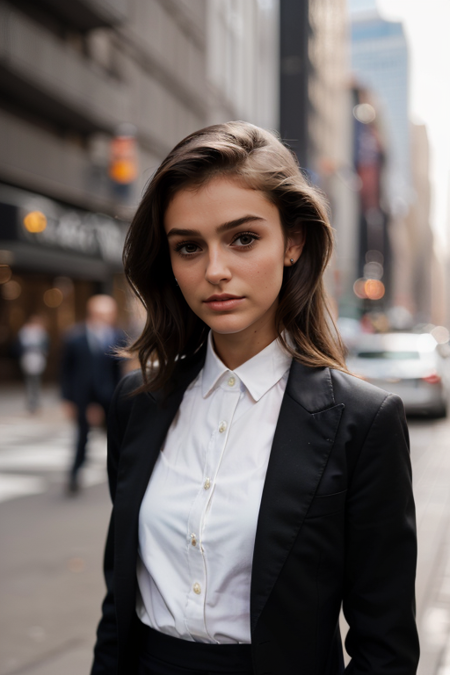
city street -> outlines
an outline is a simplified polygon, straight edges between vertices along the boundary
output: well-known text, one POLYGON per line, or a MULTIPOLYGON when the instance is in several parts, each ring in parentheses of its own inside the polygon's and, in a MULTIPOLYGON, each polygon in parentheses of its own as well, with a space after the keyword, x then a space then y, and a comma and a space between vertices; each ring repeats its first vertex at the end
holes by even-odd
MULTIPOLYGON (((352 373, 402 395, 408 411, 448 411, 447 419, 411 418, 409 422, 419 545, 416 598, 421 654, 417 675, 450 675, 450 98, 444 85, 450 61, 450 0, 407 0, 132 0, 0 0, 0 448, 0 675, 89 675, 105 586, 102 561, 111 508, 106 471, 106 432, 99 426, 89 432, 86 463, 75 477, 86 444, 87 418, 100 424, 122 374, 148 358, 161 366, 157 379, 173 383, 169 404, 182 394, 170 371, 199 351, 209 328, 214 351, 233 372, 241 364, 252 379, 257 357, 278 406, 284 385, 276 376, 286 356, 270 343, 282 329, 302 358, 319 365, 346 363, 352 373), (79 424, 79 455, 69 482, 79 424)), ((324 377, 305 386, 300 372, 289 382, 311 402, 315 422, 293 431, 303 412, 291 403, 277 428, 267 490, 268 516, 261 519, 261 573, 254 558, 255 598, 265 602, 264 592, 280 567, 261 630, 263 670, 310 673, 323 656, 338 671, 338 656, 326 628, 335 623, 344 566, 324 552, 324 545, 343 551, 359 599, 378 619, 361 671, 383 675, 376 645, 392 637, 385 670, 401 670, 418 659, 414 625, 391 631, 389 614, 403 617, 413 603, 413 570, 410 541, 383 507, 385 494, 404 497, 404 466, 378 472, 378 500, 363 495, 334 469, 346 464, 347 438, 362 432, 371 420, 371 395, 356 385, 342 388, 346 430, 334 437, 340 407, 321 411, 318 402, 334 400, 324 377), (294 528, 300 512, 291 492, 313 495, 318 468, 324 471, 318 497, 299 538, 294 528), (290 446, 293 437, 318 452, 319 444, 307 433, 322 435, 323 453, 337 437, 332 463, 312 453, 310 470, 290 446), (282 651, 262 635, 275 624, 289 637, 289 626, 309 626, 282 651), (375 594, 386 586, 386 568, 394 591, 389 610, 377 611, 375 594), (360 590, 369 571, 370 597, 360 590), (344 504, 359 504, 357 518, 344 504), (306 657, 294 659, 306 640, 306 657), (383 530, 388 547, 375 536, 383 530)), ((223 514, 214 480, 218 466, 227 501, 240 514, 258 506, 277 410, 263 397, 265 386, 246 377, 212 381, 207 394, 198 387, 179 409, 175 431, 185 451, 187 432, 199 433, 184 468, 164 454, 165 485, 182 485, 188 496, 194 457, 205 474, 190 508, 186 554, 192 563, 187 596, 194 624, 206 593, 246 603, 228 547, 238 553, 238 567, 253 557, 247 529, 209 526, 220 546, 207 541, 205 514, 223 514), (218 550, 234 571, 228 592, 215 573, 218 550), (202 458, 208 433, 212 451, 202 458)), ((165 422, 160 410, 141 406, 132 425, 137 461, 118 473, 117 523, 115 544, 125 563, 116 573, 125 598, 116 602, 125 635, 134 631, 126 601, 134 563, 128 564, 129 536, 138 526, 139 496, 146 485, 147 421, 165 422)), ((171 557, 173 523, 182 519, 184 503, 179 491, 163 494, 175 511, 161 526, 155 549, 171 557)), ((380 447, 388 458, 396 431, 379 416, 380 447)), ((370 450, 356 462, 362 481, 377 470, 370 450)), ((233 628, 239 641, 247 628, 238 621, 233 628)), ((339 619, 344 642, 348 628, 342 612, 339 619)), ((159 512, 167 517, 168 507, 158 501, 159 512)), ((164 561, 162 582, 171 580, 164 561)))
MULTIPOLYGON (((84 490, 76 497, 67 497, 64 491, 66 470, 69 463, 73 431, 61 415, 55 393, 47 391, 42 412, 33 418, 21 411, 21 394, 18 390, 12 394, 0 393, 1 410, 0 425, 1 442, 0 459, 0 533, 2 544, 0 571, 1 603, 0 636, 0 675, 82 675, 89 672, 94 635, 104 588, 101 571, 101 561, 109 510, 109 500, 104 467, 105 455, 104 434, 94 432, 90 446, 90 463, 84 475, 84 490)), ((420 675, 449 675, 450 668, 450 420, 410 420, 410 427, 420 549, 417 590, 418 617, 422 646, 420 675)))

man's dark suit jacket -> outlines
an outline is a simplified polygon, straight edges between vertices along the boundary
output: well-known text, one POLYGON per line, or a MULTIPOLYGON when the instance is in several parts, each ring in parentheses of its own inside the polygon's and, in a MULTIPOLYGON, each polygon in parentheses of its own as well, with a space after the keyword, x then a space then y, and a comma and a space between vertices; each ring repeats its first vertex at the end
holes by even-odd
POLYGON ((90 345, 85 324, 81 324, 73 329, 67 336, 63 346, 61 365, 61 388, 63 398, 76 404, 79 409, 84 410, 89 403, 98 402, 107 409, 121 376, 121 369, 120 360, 112 353, 112 349, 123 341, 123 332, 114 330, 110 348, 103 348, 90 345))
MULTIPOLYGON (((416 563, 415 512, 411 484, 408 432, 400 399, 345 373, 325 368, 310 368, 293 361, 278 420, 262 496, 254 552, 251 589, 251 629, 254 675, 413 675, 416 671, 419 651, 415 620, 414 584, 416 563), (350 628, 345 644, 352 661, 344 668, 338 621, 341 604, 350 628)), ((135 675, 141 625, 136 616, 138 525, 139 508, 158 454, 186 388, 203 366, 204 354, 193 360, 180 361, 172 393, 163 399, 159 394, 128 395, 143 381, 137 372, 125 377, 115 395, 110 416, 108 469, 113 508, 105 554, 105 575, 107 586, 91 675, 135 675)))

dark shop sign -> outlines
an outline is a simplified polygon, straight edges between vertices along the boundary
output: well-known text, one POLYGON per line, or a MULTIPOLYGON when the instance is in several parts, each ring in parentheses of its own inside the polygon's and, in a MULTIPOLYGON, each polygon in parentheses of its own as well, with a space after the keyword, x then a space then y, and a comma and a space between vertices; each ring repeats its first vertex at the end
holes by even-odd
POLYGON ((102 261, 114 267, 121 267, 122 252, 128 224, 103 214, 71 209, 45 197, 2 186, 0 190, 0 212, 1 216, 0 239, 26 242, 40 248, 63 251, 102 261))
POLYGON ((41 246, 61 249, 96 258, 115 265, 120 264, 126 231, 126 226, 105 215, 90 213, 83 214, 77 211, 66 211, 57 218, 50 216, 45 216, 45 227, 40 231, 35 231, 28 229, 26 223, 31 221, 30 214, 38 219, 43 212, 29 211, 20 208, 19 223, 19 233, 21 239, 41 246))

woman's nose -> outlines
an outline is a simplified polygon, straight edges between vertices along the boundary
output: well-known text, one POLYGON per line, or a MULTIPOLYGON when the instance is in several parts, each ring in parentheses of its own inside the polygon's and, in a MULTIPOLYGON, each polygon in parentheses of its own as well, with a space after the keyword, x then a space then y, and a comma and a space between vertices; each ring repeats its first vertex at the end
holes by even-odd
POLYGON ((231 273, 224 253, 219 251, 212 251, 209 256, 209 257, 205 274, 205 278, 211 283, 216 285, 223 281, 228 281, 231 277, 231 273))

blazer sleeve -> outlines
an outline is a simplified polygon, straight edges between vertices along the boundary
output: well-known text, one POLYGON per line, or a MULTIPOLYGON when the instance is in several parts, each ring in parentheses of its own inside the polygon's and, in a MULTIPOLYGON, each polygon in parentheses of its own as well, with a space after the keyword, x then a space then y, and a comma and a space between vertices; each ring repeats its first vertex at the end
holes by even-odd
POLYGON ((116 612, 113 580, 114 574, 114 507, 120 446, 122 437, 120 403, 123 398, 124 381, 128 378, 124 378, 119 384, 114 394, 108 416, 108 430, 107 437, 108 455, 107 462, 109 487, 113 507, 108 531, 104 557, 104 576, 107 590, 102 606, 102 614, 97 631, 97 638, 94 650, 94 661, 90 675, 116 675, 118 662, 116 612))
POLYGON ((391 394, 384 399, 374 418, 357 460, 348 496, 346 543, 346 568, 344 584, 343 611, 350 628, 346 640, 346 650, 352 659, 345 671, 348 675, 414 675, 418 666, 419 648, 415 617, 415 594, 414 590, 417 552, 415 517, 409 449, 409 437, 401 399, 391 394))

